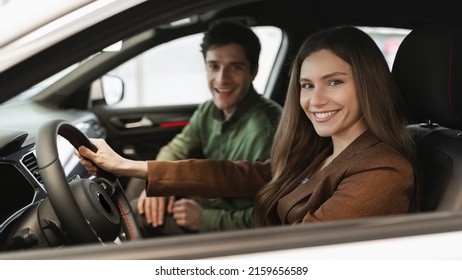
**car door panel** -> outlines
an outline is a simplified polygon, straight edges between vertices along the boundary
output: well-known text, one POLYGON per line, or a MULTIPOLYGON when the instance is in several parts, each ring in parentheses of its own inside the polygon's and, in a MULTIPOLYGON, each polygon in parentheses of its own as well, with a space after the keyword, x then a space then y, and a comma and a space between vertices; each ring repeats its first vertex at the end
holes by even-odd
POLYGON ((146 160, 155 158, 160 148, 166 144, 187 125, 197 105, 183 105, 179 106, 133 108, 113 109, 103 108, 93 111, 99 118, 106 130, 107 140, 115 151, 128 158, 146 160))

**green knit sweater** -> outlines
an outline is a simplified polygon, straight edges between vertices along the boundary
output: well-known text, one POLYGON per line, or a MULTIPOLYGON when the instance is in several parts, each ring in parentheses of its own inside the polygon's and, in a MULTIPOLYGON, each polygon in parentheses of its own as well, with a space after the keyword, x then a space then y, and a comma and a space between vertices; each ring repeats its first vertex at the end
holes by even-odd
MULTIPOLYGON (((232 160, 263 161, 269 158, 273 136, 279 120, 282 109, 280 105, 258 94, 252 88, 246 95, 228 120, 224 119, 223 112, 214 105, 213 100, 207 101, 199 106, 191 118, 189 123, 179 134, 160 150, 156 160, 177 160, 198 157, 220 160, 232 160)), ((205 232, 249 228, 253 226, 253 201, 249 199, 225 198, 221 199, 211 199, 210 202, 213 207, 204 209, 201 214, 199 232, 205 232)))

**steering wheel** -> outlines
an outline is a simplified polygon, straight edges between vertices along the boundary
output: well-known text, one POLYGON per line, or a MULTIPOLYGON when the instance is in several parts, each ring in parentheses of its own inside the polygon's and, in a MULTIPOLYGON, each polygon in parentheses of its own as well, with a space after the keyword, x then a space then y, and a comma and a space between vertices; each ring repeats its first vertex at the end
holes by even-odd
POLYGON ((70 243, 75 244, 100 242, 105 241, 113 241, 120 233, 122 228, 127 240, 141 239, 141 234, 136 224, 135 215, 121 185, 116 176, 103 170, 93 179, 86 178, 73 180, 69 183, 59 158, 57 144, 57 135, 60 135, 68 141, 77 149, 82 145, 96 152, 98 150, 83 133, 71 124, 62 120, 52 120, 42 125, 39 129, 36 144, 36 152, 38 167, 51 204, 63 228, 67 234, 70 243))

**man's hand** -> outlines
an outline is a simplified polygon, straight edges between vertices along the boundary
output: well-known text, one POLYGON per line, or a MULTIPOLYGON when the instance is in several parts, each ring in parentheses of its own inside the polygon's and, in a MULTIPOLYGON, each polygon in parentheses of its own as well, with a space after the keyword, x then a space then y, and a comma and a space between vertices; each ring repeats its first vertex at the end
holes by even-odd
POLYGON ((167 203, 167 212, 172 213, 173 204, 175 200, 175 196, 165 197, 147 197, 144 189, 142 193, 141 193, 137 203, 137 210, 140 215, 145 214, 146 222, 150 224, 154 227, 163 225, 164 221, 166 206, 167 203))
POLYGON ((202 207, 197 203, 193 200, 189 199, 181 199, 173 203, 173 217, 178 225, 191 230, 197 231, 199 230, 200 218, 202 207))

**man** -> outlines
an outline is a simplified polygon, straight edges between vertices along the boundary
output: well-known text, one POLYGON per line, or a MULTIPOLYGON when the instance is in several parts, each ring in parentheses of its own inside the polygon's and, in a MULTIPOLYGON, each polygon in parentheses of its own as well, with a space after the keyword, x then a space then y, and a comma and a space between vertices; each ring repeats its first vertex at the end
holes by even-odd
MULTIPOLYGON (((282 109, 280 105, 259 95, 255 90, 252 83, 258 72, 258 61, 261 47, 258 37, 247 27, 238 23, 222 22, 214 25, 205 33, 201 47, 206 66, 208 85, 213 98, 200 105, 191 118, 189 124, 170 142, 160 150, 156 158, 158 160, 178 160, 190 158, 198 153, 210 159, 263 161, 269 158, 272 140, 282 109)), ((138 210, 143 236, 179 234, 197 232, 205 232, 249 228, 253 226, 253 200, 228 198, 227 199, 173 198, 147 197, 143 190, 134 208, 138 210)))

